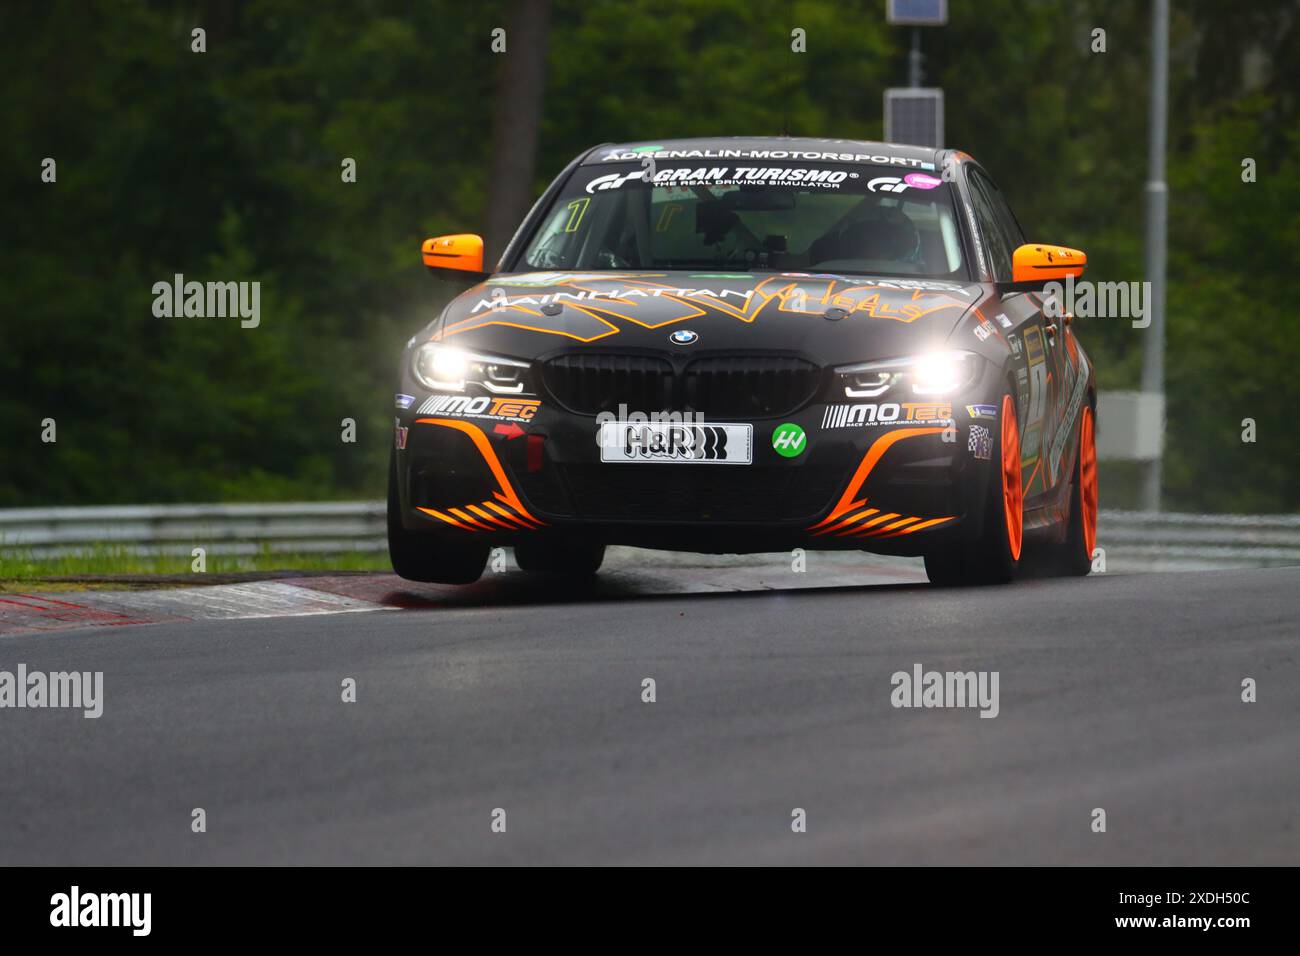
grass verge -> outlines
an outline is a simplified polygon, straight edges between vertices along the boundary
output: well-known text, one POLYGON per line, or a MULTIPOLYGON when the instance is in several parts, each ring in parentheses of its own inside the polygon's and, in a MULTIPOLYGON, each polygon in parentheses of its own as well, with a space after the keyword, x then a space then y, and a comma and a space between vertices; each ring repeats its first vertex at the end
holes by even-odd
POLYGON ((194 569, 194 559, 186 555, 149 555, 124 546, 100 546, 91 549, 52 557, 37 557, 28 552, 10 550, 0 551, 0 591, 32 589, 37 585, 44 589, 106 588, 128 586, 150 586, 146 576, 156 576, 160 586, 189 586, 223 583, 230 578, 301 571, 305 572, 392 571, 386 552, 299 553, 273 552, 268 549, 245 555, 206 555, 204 571, 194 569))

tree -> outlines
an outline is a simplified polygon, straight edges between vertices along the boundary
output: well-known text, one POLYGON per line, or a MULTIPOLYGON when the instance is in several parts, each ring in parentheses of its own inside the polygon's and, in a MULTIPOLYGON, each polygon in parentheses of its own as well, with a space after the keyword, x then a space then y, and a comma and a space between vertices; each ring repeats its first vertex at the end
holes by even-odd
POLYGON ((535 198, 533 184, 541 119, 547 56, 547 41, 550 12, 548 0, 515 0, 504 35, 499 36, 505 45, 494 109, 493 146, 490 158, 490 188, 488 198, 485 263, 497 261, 535 198))

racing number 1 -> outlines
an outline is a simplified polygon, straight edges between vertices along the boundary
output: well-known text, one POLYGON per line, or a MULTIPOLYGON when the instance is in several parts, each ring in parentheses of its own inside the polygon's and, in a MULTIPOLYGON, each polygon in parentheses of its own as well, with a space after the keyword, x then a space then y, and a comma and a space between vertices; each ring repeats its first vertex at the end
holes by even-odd
POLYGON ((564 233, 572 233, 577 231, 584 216, 590 200, 587 198, 581 198, 571 202, 566 206, 570 214, 564 228, 564 233))

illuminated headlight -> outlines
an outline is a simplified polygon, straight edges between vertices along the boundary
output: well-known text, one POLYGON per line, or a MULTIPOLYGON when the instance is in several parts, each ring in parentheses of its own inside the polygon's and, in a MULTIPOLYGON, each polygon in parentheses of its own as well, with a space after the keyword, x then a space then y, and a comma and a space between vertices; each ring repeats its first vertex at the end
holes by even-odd
POLYGON ((971 384, 979 372, 978 357, 975 353, 961 351, 946 351, 839 367, 835 369, 838 383, 843 386, 845 397, 866 398, 878 397, 896 385, 910 384, 913 394, 924 396, 939 396, 952 394, 971 384))
POLYGON ((494 394, 518 394, 524 392, 524 373, 529 363, 513 359, 468 351, 433 342, 420 346, 413 354, 412 371, 418 381, 431 390, 451 392, 464 392, 469 385, 477 385, 494 394))

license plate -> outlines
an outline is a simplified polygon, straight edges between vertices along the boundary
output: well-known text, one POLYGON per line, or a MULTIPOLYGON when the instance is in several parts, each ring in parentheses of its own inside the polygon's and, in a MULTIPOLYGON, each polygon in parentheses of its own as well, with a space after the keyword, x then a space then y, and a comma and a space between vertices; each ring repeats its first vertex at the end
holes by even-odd
POLYGON ((601 424, 598 436, 602 462, 733 464, 747 465, 752 463, 753 429, 752 424, 683 424, 667 422, 632 423, 607 422, 601 424))

